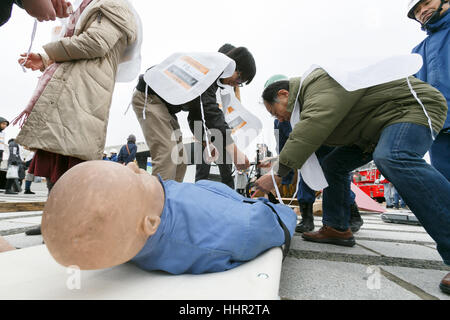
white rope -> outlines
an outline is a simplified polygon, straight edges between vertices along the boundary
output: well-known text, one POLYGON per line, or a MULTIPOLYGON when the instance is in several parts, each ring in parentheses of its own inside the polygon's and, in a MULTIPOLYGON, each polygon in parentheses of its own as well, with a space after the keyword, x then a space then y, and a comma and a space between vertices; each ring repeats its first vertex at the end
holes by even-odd
POLYGON ((145 92, 145 99, 144 104, 143 113, 142 115, 144 120, 146 120, 146 114, 145 116, 147 102, 148 98, 148 86, 146 83, 145 92))
POLYGON ((298 168, 297 173, 297 177, 298 175, 296 186, 296 190, 293 196, 292 197, 292 198, 288 205, 291 205, 294 200, 295 200, 299 190, 299 187, 301 176, 300 170, 298 168))
POLYGON ((26 63, 27 62, 32 49, 33 43, 35 38, 37 27, 37 19, 35 19, 33 27, 33 31, 32 32, 30 45, 25 59, 23 63, 21 65, 22 68, 24 73, 26 73, 27 72, 25 67, 24 67, 26 63))
POLYGON ((204 110, 201 95, 200 96, 200 105, 202 118, 202 122, 205 133, 206 141, 206 145, 209 158, 212 158, 212 156, 209 144, 208 130, 206 126, 205 116, 204 115, 204 110))
POLYGON ((124 113, 125 116, 128 112, 132 104, 132 100, 135 92, 136 90, 136 88, 134 88, 132 95, 131 101, 129 103, 125 112, 124 113))
POLYGON ((274 174, 273 168, 272 167, 271 172, 272 179, 275 189, 278 199, 279 203, 282 204, 283 204, 283 201, 277 184, 275 179, 274 174))
POLYGON ((411 92, 414 97, 418 102, 422 108, 428 120, 429 127, 431 132, 432 140, 434 141, 435 139, 431 119, 428 114, 423 104, 419 98, 417 94, 414 90, 409 80, 409 77, 406 78, 406 79, 411 92))

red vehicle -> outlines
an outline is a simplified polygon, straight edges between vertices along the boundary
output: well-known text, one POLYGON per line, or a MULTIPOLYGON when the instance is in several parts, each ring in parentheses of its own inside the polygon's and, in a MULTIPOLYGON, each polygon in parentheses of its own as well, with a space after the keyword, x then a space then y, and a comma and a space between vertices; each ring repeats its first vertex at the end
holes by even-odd
POLYGON ((380 178, 381 174, 379 170, 376 167, 374 163, 371 163, 366 166, 358 169, 353 172, 353 183, 359 187, 359 188, 373 199, 380 203, 385 202, 384 193, 384 185, 380 183, 375 183, 378 182, 380 178))

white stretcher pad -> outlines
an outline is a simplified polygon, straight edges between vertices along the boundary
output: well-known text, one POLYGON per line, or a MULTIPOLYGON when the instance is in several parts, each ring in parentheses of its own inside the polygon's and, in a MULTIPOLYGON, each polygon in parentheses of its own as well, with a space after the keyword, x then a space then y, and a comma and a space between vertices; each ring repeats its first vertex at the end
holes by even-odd
POLYGON ((282 252, 279 247, 271 249, 253 260, 233 269, 223 272, 198 275, 173 275, 163 272, 149 272, 142 270, 130 263, 103 270, 87 271, 82 271, 66 268, 60 265, 52 258, 45 245, 0 253, 0 299, 99 299, 163 299, 167 300, 196 299, 212 300, 227 299, 280 299, 278 295, 282 260, 282 252))

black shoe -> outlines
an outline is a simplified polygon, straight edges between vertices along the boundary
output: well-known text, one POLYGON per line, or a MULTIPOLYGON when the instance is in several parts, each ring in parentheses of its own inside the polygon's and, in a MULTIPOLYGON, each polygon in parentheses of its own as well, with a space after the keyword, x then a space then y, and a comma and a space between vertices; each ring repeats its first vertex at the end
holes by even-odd
POLYGON ((450 273, 448 273, 442 280, 439 287, 440 287, 441 291, 447 294, 450 294, 450 273))
POLYGON ((10 190, 6 190, 5 193, 6 194, 14 194, 15 195, 19 193, 17 192, 15 192, 10 190))
POLYGON ((36 227, 38 228, 31 229, 25 232, 26 235, 31 235, 29 236, 36 235, 41 235, 41 226, 36 227))
POLYGON ((33 192, 30 190, 25 190, 24 194, 35 194, 35 192, 33 192))
POLYGON ((352 232, 353 233, 354 233, 358 232, 363 224, 363 220, 360 215, 357 205, 354 202, 350 207, 351 212, 350 223, 350 228, 352 232))
POLYGON ((296 226, 295 231, 296 232, 300 233, 313 231, 315 227, 314 225, 313 208, 313 204, 311 203, 305 203, 307 204, 300 203, 299 207, 301 212, 302 220, 300 224, 296 226))

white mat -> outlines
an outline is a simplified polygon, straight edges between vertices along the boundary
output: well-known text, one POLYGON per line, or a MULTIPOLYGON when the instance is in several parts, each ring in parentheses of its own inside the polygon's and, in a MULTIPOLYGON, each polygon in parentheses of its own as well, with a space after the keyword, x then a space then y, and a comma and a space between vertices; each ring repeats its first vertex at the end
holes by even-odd
POLYGON ((225 272, 199 275, 180 275, 176 276, 161 272, 146 272, 129 263, 109 269, 90 271, 80 271, 77 278, 77 271, 68 269, 56 263, 49 253, 45 245, 7 252, 0 254, 0 299, 100 299, 163 299, 167 300, 194 299, 202 299, 207 300, 224 299, 280 299, 278 294, 280 280, 282 257, 282 252, 280 248, 273 248, 257 258, 234 269, 225 272))

